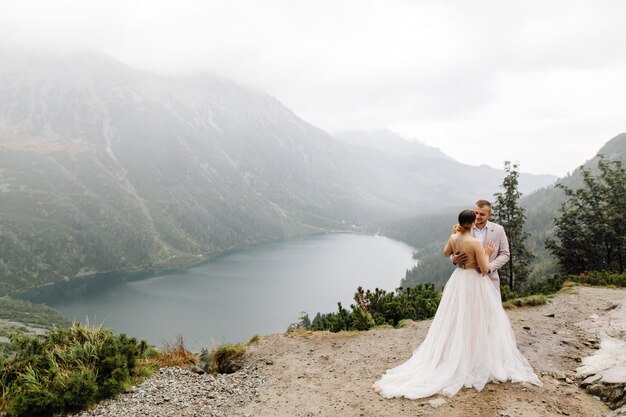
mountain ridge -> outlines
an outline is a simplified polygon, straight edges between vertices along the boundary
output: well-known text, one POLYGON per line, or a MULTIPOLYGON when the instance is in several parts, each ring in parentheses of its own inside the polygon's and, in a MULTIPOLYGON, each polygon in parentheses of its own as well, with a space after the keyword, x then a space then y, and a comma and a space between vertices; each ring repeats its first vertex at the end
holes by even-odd
POLYGON ((103 55, 86 53, 70 56, 23 56, 6 60, 0 71, 0 197, 4 202, 0 208, 0 293, 72 278, 83 273, 138 270, 184 265, 240 245, 336 230, 360 230, 361 225, 374 224, 420 211, 435 211, 498 187, 497 171, 414 155, 402 157, 346 144, 300 118, 273 97, 209 74, 174 77, 139 71, 103 55), (454 182, 446 177, 452 169, 460 170, 454 182))

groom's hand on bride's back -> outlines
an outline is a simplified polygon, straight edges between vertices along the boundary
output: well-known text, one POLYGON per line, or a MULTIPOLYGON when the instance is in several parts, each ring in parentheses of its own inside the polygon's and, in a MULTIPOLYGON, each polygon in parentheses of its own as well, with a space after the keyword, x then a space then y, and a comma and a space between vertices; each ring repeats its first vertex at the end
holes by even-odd
POLYGON ((458 251, 452 255, 452 261, 454 265, 464 264, 467 260, 467 255, 464 253, 466 252, 458 251))

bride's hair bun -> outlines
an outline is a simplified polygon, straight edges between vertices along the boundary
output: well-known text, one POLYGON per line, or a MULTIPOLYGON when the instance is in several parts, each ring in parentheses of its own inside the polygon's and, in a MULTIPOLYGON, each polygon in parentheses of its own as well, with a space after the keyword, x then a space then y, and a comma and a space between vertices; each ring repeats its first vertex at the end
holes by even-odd
POLYGON ((458 223, 461 228, 465 230, 470 230, 475 220, 476 216, 473 210, 464 210, 459 214, 458 219, 458 223))

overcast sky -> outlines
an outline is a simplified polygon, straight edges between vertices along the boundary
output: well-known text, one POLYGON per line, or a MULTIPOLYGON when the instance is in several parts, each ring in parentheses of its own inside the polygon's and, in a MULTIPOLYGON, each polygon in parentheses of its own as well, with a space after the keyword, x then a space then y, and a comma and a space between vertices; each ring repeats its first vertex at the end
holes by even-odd
POLYGON ((475 165, 486 164, 501 168, 504 160, 519 162, 522 171, 563 175, 592 157, 606 141, 626 130, 626 1, 527 0, 523 1, 313 0, 118 1, 0 0, 0 46, 62 50, 91 49, 111 55, 134 67, 170 73, 208 70, 275 96, 303 119, 328 131, 359 129, 386 128, 436 147, 460 161, 475 165))

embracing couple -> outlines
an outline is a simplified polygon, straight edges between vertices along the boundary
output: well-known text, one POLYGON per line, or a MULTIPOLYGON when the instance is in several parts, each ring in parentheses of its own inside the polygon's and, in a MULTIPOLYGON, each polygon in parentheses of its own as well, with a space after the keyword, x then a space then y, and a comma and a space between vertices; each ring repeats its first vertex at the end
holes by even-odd
POLYGON ((507 263, 510 257, 507 237, 502 226, 489 222, 491 215, 491 204, 485 200, 479 200, 473 210, 463 210, 458 217, 458 224, 453 227, 453 232, 445 246, 443 252, 457 267, 446 284, 436 313, 425 339, 406 362, 387 371, 373 386, 375 391, 386 397, 424 398, 438 393, 453 396, 463 387, 473 387, 480 391, 487 382, 528 382, 541 386, 542 384, 527 361, 518 350, 510 323, 501 303, 498 269, 507 263))

